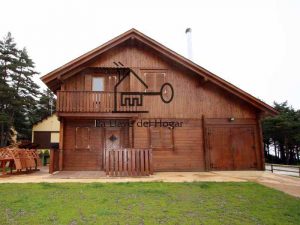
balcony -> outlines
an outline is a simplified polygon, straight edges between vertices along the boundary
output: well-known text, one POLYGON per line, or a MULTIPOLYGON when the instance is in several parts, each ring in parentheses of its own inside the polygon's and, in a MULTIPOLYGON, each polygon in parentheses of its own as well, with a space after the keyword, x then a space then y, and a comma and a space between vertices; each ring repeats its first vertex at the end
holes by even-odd
MULTIPOLYGON (((109 113, 116 111, 119 112, 134 112, 138 111, 145 110, 145 106, 136 106, 136 104, 132 104, 131 106, 121 106, 120 101, 121 103, 121 93, 116 93, 116 108, 114 104, 115 102, 114 98, 115 98, 114 92, 107 92, 85 91, 57 91, 57 102, 56 109, 59 114, 66 113, 109 113)), ((133 100, 137 100, 135 99, 140 98, 143 96, 132 96, 133 100)))

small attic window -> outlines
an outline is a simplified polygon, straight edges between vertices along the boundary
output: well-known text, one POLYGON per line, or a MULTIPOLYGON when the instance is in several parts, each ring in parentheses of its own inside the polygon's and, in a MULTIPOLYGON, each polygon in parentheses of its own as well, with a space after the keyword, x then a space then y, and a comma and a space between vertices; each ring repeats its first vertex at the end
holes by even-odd
POLYGON ((92 91, 104 91, 104 78, 102 77, 93 77, 92 82, 92 91))

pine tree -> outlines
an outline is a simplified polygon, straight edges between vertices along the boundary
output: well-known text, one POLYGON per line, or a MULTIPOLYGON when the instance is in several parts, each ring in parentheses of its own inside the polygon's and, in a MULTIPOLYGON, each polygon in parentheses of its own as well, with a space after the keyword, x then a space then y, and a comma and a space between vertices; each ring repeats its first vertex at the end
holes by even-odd
POLYGON ((12 86, 17 93, 18 102, 19 104, 15 113, 14 127, 19 132, 19 138, 25 139, 29 139, 31 135, 31 131, 32 123, 35 119, 35 113, 37 109, 36 103, 38 98, 41 94, 39 90, 39 86, 33 81, 33 76, 37 74, 34 69, 34 65, 33 61, 29 57, 26 48, 24 48, 18 52, 18 57, 17 62, 16 73, 12 74, 12 86))
POLYGON ((10 76, 14 73, 16 72, 16 63, 18 56, 18 51, 16 47, 16 44, 10 32, 3 38, 3 39, 0 43, 0 67, 1 79, 5 80, 7 82, 11 81, 10 80, 10 76))
POLYGON ((12 83, 13 88, 17 91, 18 95, 18 96, 23 97, 30 102, 32 98, 36 98, 40 94, 39 87, 36 83, 32 80, 34 75, 38 74, 34 69, 34 65, 33 61, 29 57, 26 48, 24 48, 20 51, 18 51, 18 55, 16 65, 16 73, 12 74, 12 83))
POLYGON ((14 121, 14 116, 13 116, 15 108, 17 104, 16 97, 16 92, 11 86, 11 76, 16 72, 17 64, 17 59, 18 51, 15 44, 14 40, 9 32, 6 37, 5 36, 1 42, 0 40, 0 128, 0 136, 1 134, 0 146, 5 146, 10 140, 11 129, 13 125, 14 121))
POLYGON ((18 50, 14 41, 14 40, 9 32, 0 43, 0 104, 1 142, 0 145, 5 146, 9 141, 12 128, 15 128, 18 133, 18 138, 30 139, 32 122, 36 120, 36 114, 37 108, 36 103, 41 94, 39 90, 39 86, 33 81, 33 76, 38 73, 34 69, 34 63, 29 57, 26 49, 18 50))
POLYGON ((37 115, 38 115, 40 120, 48 116, 53 114, 55 111, 56 100, 54 95, 52 91, 49 89, 45 89, 47 90, 44 90, 38 102, 38 106, 37 115))

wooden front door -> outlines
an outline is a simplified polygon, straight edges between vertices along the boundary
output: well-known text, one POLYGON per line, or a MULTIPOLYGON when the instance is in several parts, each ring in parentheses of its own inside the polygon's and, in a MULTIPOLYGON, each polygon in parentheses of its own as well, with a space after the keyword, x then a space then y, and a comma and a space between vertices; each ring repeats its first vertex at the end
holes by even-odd
POLYGON ((121 129, 119 128, 109 128, 111 129, 106 129, 105 134, 105 149, 106 151, 110 150, 114 150, 119 149, 122 147, 121 144, 121 129))
POLYGON ((254 128, 250 126, 248 127, 233 127, 229 126, 219 127, 208 127, 207 130, 208 146, 210 161, 210 166, 209 164, 211 170, 242 170, 257 169, 257 163, 254 128))
POLYGON ((104 168, 108 165, 106 160, 109 155, 109 151, 119 150, 123 148, 128 148, 129 146, 129 131, 128 127, 109 127, 105 129, 104 141, 105 145, 104 144, 105 149, 104 164, 105 165, 104 168))

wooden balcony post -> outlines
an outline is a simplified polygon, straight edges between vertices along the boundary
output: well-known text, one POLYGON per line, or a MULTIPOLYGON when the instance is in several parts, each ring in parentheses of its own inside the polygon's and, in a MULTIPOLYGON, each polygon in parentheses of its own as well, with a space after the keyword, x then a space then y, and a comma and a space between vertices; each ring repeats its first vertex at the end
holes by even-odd
POLYGON ((64 139, 63 141, 64 131, 64 120, 62 117, 60 120, 60 129, 59 144, 59 171, 62 171, 63 169, 63 145, 64 147, 63 143, 64 139))

